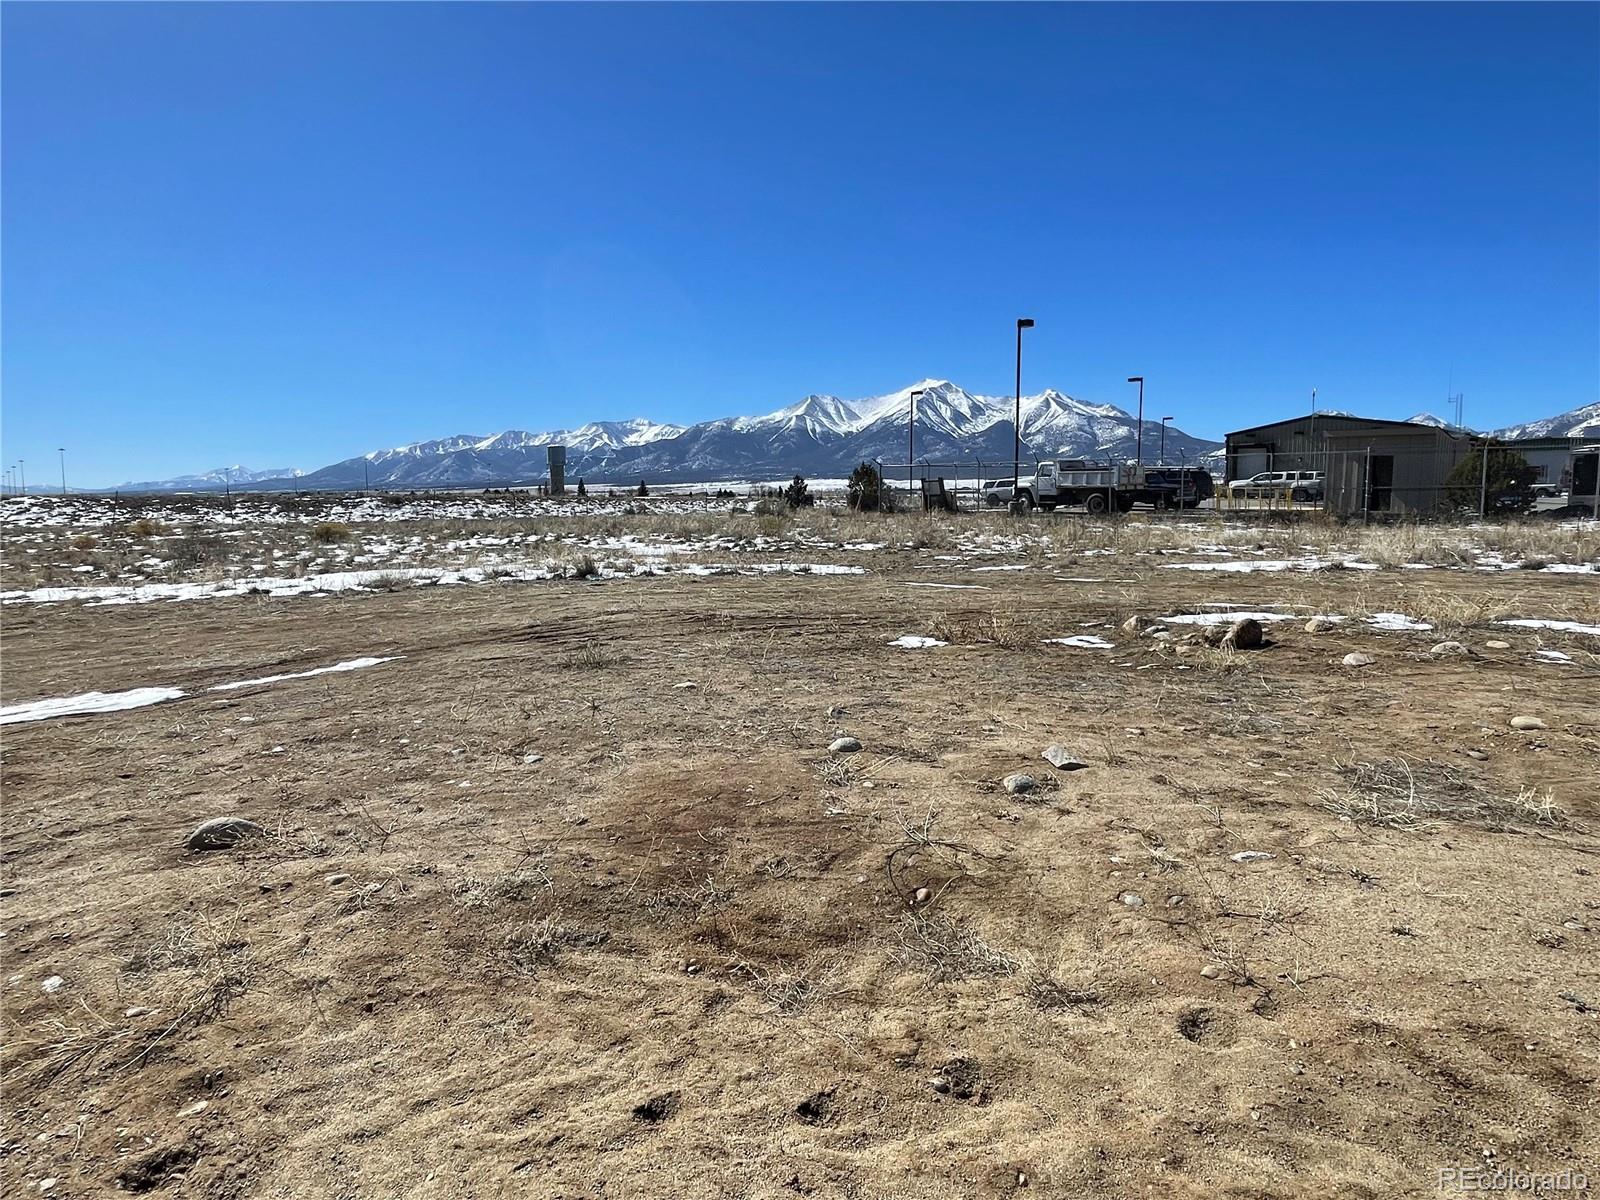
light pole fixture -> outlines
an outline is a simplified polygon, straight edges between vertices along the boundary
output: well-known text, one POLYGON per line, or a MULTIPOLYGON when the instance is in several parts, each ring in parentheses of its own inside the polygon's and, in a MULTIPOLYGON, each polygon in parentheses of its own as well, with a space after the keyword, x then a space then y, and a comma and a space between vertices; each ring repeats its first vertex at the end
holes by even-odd
POLYGON ((64 457, 65 451, 63 447, 57 449, 60 456, 61 472, 62 494, 63 498, 67 496, 67 489, 64 457))
POLYGON ((913 489, 914 455, 914 431, 915 403, 917 398, 925 393, 926 389, 913 389, 909 396, 908 437, 908 493, 913 489))
POLYGON ((1035 321, 1029 318, 1018 318, 1016 322, 1016 377, 1014 431, 1014 451, 1012 499, 1016 500, 1020 487, 1020 414, 1022 330, 1034 327, 1035 321))
POLYGON ((1175 419, 1171 416, 1163 416, 1161 421, 1160 460, 1161 465, 1165 465, 1165 437, 1167 424, 1175 419))
POLYGON ((1128 377, 1128 383, 1138 383, 1138 407, 1136 433, 1136 457, 1139 465, 1142 469, 1143 394, 1144 388, 1144 377, 1128 377))

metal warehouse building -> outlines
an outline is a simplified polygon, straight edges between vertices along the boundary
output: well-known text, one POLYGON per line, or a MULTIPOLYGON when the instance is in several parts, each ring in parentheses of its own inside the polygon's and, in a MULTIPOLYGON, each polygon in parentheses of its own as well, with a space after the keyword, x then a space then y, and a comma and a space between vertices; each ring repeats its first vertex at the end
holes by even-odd
POLYGON ((1344 414, 1316 413, 1226 434, 1227 479, 1244 479, 1263 471, 1313 470, 1323 472, 1327 508, 1344 515, 1366 512, 1422 513, 1437 509, 1444 500, 1444 482, 1459 461, 1472 450, 1477 440, 1467 434, 1423 424, 1356 417, 1344 414))

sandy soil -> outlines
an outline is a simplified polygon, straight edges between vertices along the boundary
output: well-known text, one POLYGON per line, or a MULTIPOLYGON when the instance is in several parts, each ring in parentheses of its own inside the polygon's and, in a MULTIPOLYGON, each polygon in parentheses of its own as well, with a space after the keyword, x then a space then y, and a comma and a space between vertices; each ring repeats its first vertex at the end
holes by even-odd
POLYGON ((1600 618, 1593 576, 1385 571, 1240 576, 1102 567, 1100 583, 970 568, 909 551, 877 555, 865 576, 665 577, 108 607, 18 606, 4 611, 4 702, 162 684, 191 694, 150 708, 5 727, 1 914, 6 1028, 3 1192, 62 1197, 129 1191, 193 1196, 566 1197, 1433 1196, 1442 1166, 1598 1169, 1600 677, 1596 638, 1462 620, 1456 629, 1381 633, 1353 619, 1324 634, 1272 622, 1265 648, 1226 655, 1123 631, 1125 618, 1201 611, 1208 602, 1350 614, 1445 589, 1469 612, 1600 618), (1410 766, 1424 805, 1383 823, 1346 818, 1372 782, 1353 768, 1410 766), (212 854, 181 848, 198 821, 231 813, 255 819, 270 835, 212 854), (205 694, 204 687, 364 657, 399 656, 374 668, 205 694), (1041 643, 1085 632, 1117 643, 1102 652, 1041 643), (886 645, 903 634, 938 635, 951 645, 913 652, 886 645), (1039 756, 1054 742, 1088 765, 1058 772, 1039 756), (1472 657, 1430 657, 1446 635, 1473 647, 1472 657), (1012 797, 1000 781, 1022 770, 1041 786, 1012 797), (846 733, 862 751, 828 753, 846 733))

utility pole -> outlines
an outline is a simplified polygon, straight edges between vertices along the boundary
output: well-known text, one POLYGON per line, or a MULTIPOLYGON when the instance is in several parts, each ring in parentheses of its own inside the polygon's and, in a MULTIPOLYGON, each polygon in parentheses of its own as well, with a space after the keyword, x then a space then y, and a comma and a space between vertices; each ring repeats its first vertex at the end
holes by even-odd
POLYGON ((24 464, 25 460, 19 458, 18 463, 18 472, 20 484, 20 491, 23 496, 27 495, 26 488, 24 464))
POLYGON ((1013 503, 1017 500, 1020 489, 1020 414, 1022 330, 1035 326, 1035 322, 1028 318, 1018 318, 1016 322, 1016 381, 1014 427, 1014 464, 1012 496, 1013 503))
POLYGON ((1140 470, 1143 466, 1142 451, 1143 405, 1144 377, 1140 377, 1128 377, 1128 383, 1138 383, 1138 405, 1136 431, 1136 459, 1140 470))
POLYGON ((62 447, 57 449, 60 456, 62 495, 65 499, 68 493, 64 459, 65 449, 62 447))
POLYGON ((909 402, 908 435, 908 496, 913 488, 914 436, 915 401, 918 397, 924 393, 925 389, 915 389, 910 393, 909 402))

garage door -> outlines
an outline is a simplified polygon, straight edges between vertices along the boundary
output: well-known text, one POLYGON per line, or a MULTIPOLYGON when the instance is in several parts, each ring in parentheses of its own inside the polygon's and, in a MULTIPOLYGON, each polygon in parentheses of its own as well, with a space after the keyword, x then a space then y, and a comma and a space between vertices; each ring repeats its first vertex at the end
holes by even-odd
POLYGON ((1235 471, 1234 478, 1246 479, 1256 474, 1270 469, 1270 452, 1265 449, 1238 450, 1235 457, 1235 471))

